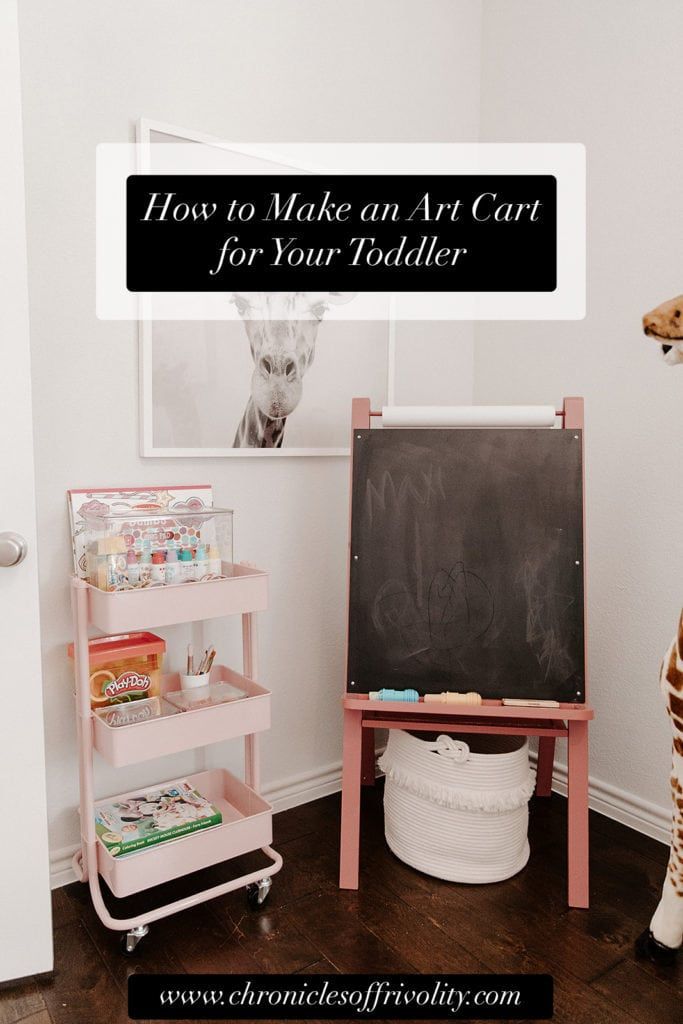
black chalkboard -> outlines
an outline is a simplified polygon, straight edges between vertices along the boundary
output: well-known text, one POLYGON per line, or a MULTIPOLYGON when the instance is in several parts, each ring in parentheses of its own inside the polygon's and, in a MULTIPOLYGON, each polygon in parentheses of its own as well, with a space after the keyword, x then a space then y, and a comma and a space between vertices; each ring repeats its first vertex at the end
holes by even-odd
POLYGON ((362 693, 383 688, 416 688, 419 692, 476 691, 489 698, 512 697, 584 702, 582 448, 580 431, 556 429, 380 429, 354 431, 349 624, 348 693, 362 693))

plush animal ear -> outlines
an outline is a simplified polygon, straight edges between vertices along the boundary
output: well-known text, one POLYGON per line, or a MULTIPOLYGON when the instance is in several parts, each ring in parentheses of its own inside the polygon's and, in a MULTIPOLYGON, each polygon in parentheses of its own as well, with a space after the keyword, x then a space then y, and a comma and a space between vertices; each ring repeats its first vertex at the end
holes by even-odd
POLYGON ((358 294, 354 292, 328 292, 328 301, 332 304, 344 304, 349 302, 358 294))

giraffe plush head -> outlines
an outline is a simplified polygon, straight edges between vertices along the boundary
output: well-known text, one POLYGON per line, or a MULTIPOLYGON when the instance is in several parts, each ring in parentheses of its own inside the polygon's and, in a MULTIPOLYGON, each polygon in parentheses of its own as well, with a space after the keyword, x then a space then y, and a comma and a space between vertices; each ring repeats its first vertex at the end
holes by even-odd
POLYGON ((281 447, 285 420, 296 408, 302 396, 303 378, 313 362, 318 328, 329 305, 348 302, 355 293, 335 292, 232 292, 232 300, 244 322, 254 364, 251 382, 251 395, 235 440, 235 447, 281 447))
POLYGON ((643 316, 643 325, 644 333, 658 342, 661 346, 665 362, 669 365, 675 365, 683 362, 683 294, 663 303, 643 316))

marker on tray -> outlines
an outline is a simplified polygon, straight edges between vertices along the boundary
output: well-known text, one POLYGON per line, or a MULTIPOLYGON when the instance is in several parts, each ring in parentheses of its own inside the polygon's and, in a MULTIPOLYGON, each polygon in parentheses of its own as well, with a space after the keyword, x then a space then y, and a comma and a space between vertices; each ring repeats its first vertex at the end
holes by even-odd
POLYGON ((440 703, 478 706, 482 704, 482 698, 480 694, 475 692, 453 692, 447 691, 442 693, 425 694, 424 699, 424 703, 440 703))
POLYGON ((388 688, 384 688, 379 691, 370 691, 368 695, 369 700, 410 702, 414 703, 419 702, 419 693, 414 689, 397 690, 388 688))
POLYGON ((560 702, 552 700, 532 699, 503 698, 501 703, 505 706, 521 707, 560 708, 560 702))

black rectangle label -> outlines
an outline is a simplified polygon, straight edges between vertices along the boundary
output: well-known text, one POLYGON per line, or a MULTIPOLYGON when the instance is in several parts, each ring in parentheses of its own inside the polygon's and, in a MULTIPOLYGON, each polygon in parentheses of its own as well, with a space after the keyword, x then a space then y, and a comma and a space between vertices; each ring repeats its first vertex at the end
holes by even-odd
POLYGON ((215 974, 189 975, 153 975, 133 974, 128 979, 128 1012, 131 1019, 296 1020, 437 1020, 441 1019, 498 1020, 551 1019, 553 1011, 553 979, 548 975, 490 974, 429 974, 423 975, 401 974, 303 975, 270 974, 262 975, 215 974))
POLYGON ((381 292, 552 292, 556 289, 557 201, 554 175, 270 175, 131 175, 127 181, 127 288, 132 292, 332 291, 381 292))

